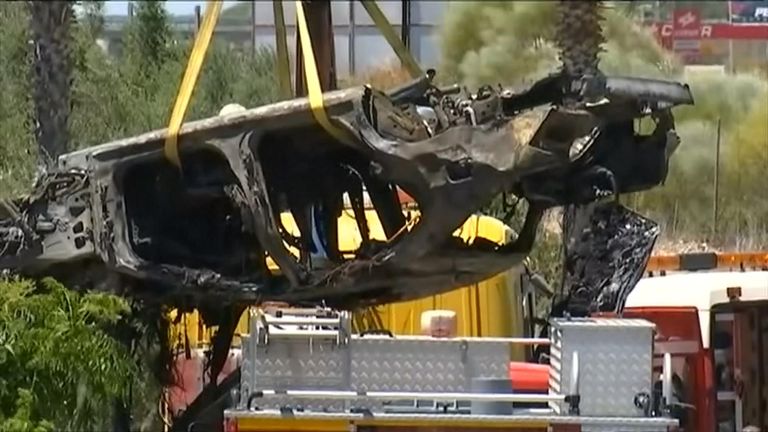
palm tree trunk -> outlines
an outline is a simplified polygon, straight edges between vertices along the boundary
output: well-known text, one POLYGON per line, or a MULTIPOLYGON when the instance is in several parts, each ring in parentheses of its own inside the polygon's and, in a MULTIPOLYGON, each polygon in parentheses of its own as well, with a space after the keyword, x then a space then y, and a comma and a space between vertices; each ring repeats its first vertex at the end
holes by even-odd
POLYGON ((67 151, 69 138, 68 122, 70 113, 70 96, 72 72, 72 65, 70 51, 71 29, 73 18, 73 2, 65 1, 28 1, 33 52, 32 77, 35 134, 39 151, 39 161, 41 168, 50 167, 55 161, 57 157, 67 151))
MULTIPOLYGON (((572 1, 560 0, 557 7, 558 17, 556 27, 556 39, 563 73, 570 77, 580 77, 586 75, 599 76, 599 55, 605 40, 602 31, 602 1, 572 1)), ((583 206, 575 205, 567 205, 563 210, 562 217, 563 237, 562 253, 563 267, 562 265, 561 293, 568 296, 571 287, 567 286, 569 248, 568 244, 578 233, 574 232, 576 220, 583 220, 595 211, 595 204, 588 204, 583 206)), ((570 104, 578 101, 569 97, 564 102, 570 104)))
POLYGON ((558 5, 558 18, 556 32, 556 38, 563 70, 568 74, 577 76, 586 74, 595 75, 599 72, 599 55, 602 49, 602 45, 605 41, 602 30, 602 18, 601 10, 603 6, 602 1, 569 1, 561 0, 558 5))

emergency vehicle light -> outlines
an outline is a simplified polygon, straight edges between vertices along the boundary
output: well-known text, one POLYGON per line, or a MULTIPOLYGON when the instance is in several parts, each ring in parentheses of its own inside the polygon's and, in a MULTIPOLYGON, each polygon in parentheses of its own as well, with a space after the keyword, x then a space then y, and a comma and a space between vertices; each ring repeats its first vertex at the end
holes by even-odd
POLYGON ((712 252, 704 253, 695 253, 671 255, 655 255, 650 258, 645 271, 652 272, 685 271, 713 270, 717 269, 742 270, 747 268, 768 270, 768 252, 763 251, 759 252, 716 253, 712 252))

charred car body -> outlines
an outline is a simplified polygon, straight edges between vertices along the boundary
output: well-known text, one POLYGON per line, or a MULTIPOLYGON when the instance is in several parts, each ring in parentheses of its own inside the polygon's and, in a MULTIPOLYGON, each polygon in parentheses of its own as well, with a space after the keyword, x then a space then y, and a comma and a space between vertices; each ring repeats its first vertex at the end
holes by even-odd
POLYGON ((437 89, 427 77, 385 94, 366 86, 325 93, 325 112, 347 138, 335 139, 316 122, 308 99, 296 99, 184 124, 180 134, 181 172, 162 157, 165 129, 63 155, 55 169, 40 177, 29 197, 0 204, 0 268, 30 275, 77 275, 77 284, 98 285, 115 276, 147 288, 155 295, 208 298, 219 295, 244 301, 270 300, 348 308, 425 296, 479 281, 520 263, 532 248, 539 219, 547 208, 572 204, 584 205, 623 193, 649 189, 665 180, 669 156, 677 145, 671 108, 693 102, 687 86, 671 82, 619 77, 571 77, 561 74, 548 77, 520 94, 486 86, 471 94, 460 87, 437 89), (528 201, 526 220, 516 239, 505 246, 479 240, 469 245, 451 235, 466 219, 503 192, 511 193, 528 201), (347 194, 363 239, 358 251, 339 251, 335 226, 347 194), (362 201, 364 191, 370 196, 388 241, 371 241, 362 201), (397 187, 413 197, 421 212, 418 221, 407 221, 398 200, 397 187), (291 236, 280 222, 281 212, 290 211, 302 235, 291 236), (651 117, 656 129, 646 136, 635 131, 636 119, 651 117), (278 273, 267 267, 267 256, 281 269, 278 273), (301 251, 296 257, 288 246, 301 251))

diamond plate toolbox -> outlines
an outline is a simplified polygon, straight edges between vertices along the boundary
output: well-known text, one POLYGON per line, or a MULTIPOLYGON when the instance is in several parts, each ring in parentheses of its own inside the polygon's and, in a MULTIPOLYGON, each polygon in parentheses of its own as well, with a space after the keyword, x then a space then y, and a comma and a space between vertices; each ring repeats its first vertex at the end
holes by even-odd
MULTIPOLYGON (((578 353, 578 377, 581 415, 643 417, 643 411, 635 406, 635 397, 640 393, 652 394, 652 377, 653 344, 655 325, 645 320, 635 319, 585 318, 573 319, 556 319, 552 321, 551 345, 550 394, 567 394, 571 391, 574 353, 578 353)), ((567 413, 567 407, 559 403, 549 403, 556 413, 567 413)))
POLYGON ((453 339, 441 339, 426 337, 399 337, 395 338, 366 336, 362 338, 353 337, 350 343, 352 382, 356 390, 376 391, 429 392, 469 392, 472 378, 506 378, 508 373, 508 364, 510 356, 510 347, 508 343, 488 341, 453 339))
MULTIPOLYGON (((287 390, 349 390, 349 359, 345 352, 346 348, 328 340, 312 341, 298 339, 278 340, 265 345, 257 343, 256 337, 248 336, 243 338, 246 348, 241 369, 241 405, 245 406, 248 395, 255 391, 268 389, 287 390)), ((308 410, 345 410, 343 401, 327 401, 307 400, 298 404, 308 410)), ((287 396, 257 402, 261 408, 279 408, 285 406, 296 406, 298 402, 287 396)))
MULTIPOLYGON (((245 399, 251 392, 259 390, 329 390, 427 392, 470 392, 472 378, 507 378, 510 347, 507 342, 401 336, 393 338, 385 336, 354 336, 345 344, 338 344, 330 340, 285 339, 273 340, 266 344, 257 344, 255 338, 246 337, 242 369, 241 392, 245 399)), ((293 400, 286 396, 258 403, 261 408, 278 408, 282 406, 299 405, 308 410, 345 410, 350 408, 343 401, 293 400)), ((370 401, 369 409, 380 408, 381 402, 370 401)))

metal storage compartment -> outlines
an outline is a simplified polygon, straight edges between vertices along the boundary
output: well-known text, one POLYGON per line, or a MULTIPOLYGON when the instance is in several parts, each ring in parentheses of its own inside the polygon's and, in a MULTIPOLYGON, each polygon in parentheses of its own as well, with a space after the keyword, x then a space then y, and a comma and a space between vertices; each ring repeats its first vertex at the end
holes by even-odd
MULTIPOLYGON (((644 417, 643 410, 635 406, 636 395, 652 395, 653 345, 655 324, 642 319, 573 318, 552 320, 550 374, 550 394, 568 393, 574 383, 574 364, 578 364, 578 393, 580 397, 580 414, 587 416, 594 415, 632 417, 644 417), (571 361, 576 354, 578 361, 571 361)), ((560 403, 549 403, 556 413, 566 413, 567 406, 560 403)))

